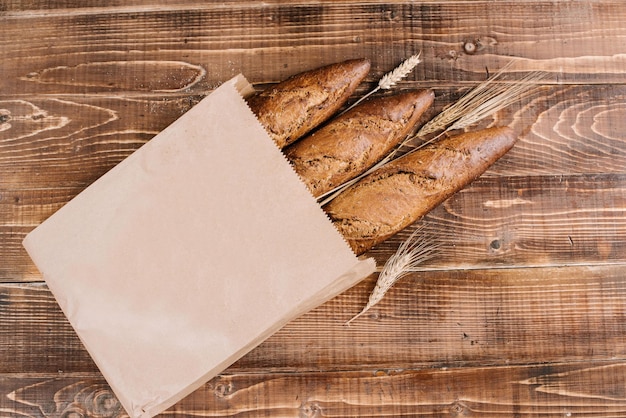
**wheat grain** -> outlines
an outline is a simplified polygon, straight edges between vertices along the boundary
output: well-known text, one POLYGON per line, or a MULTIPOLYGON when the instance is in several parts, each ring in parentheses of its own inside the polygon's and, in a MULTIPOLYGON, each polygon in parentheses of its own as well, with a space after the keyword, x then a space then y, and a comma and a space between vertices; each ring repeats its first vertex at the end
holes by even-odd
POLYGON ((421 225, 400 245, 396 252, 388 259, 379 275, 376 285, 370 296, 367 304, 362 310, 345 324, 349 324, 362 315, 379 302, 397 281, 404 277, 411 272, 419 271, 421 264, 434 256, 436 251, 439 247, 439 243, 433 237, 426 233, 423 225, 421 225))
POLYGON ((379 81, 377 86, 372 90, 360 98, 354 103, 342 112, 342 114, 353 108, 370 96, 382 89, 390 89, 407 76, 421 61, 420 57, 421 55, 421 50, 419 53, 410 57, 401 63, 400 65, 390 72, 384 75, 379 81))
POLYGON ((378 88, 383 89, 389 89, 395 85, 409 74, 421 61, 420 56, 421 56, 421 52, 417 54, 412 56, 407 59, 392 71, 384 75, 380 80, 378 84, 378 88))

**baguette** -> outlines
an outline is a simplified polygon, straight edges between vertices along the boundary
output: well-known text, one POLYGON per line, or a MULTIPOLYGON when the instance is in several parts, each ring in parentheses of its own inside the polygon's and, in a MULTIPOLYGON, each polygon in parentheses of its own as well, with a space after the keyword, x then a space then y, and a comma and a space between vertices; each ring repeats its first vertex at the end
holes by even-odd
POLYGON ((370 68, 370 62, 366 59, 353 59, 297 74, 247 99, 248 105, 280 149, 297 140, 329 118, 345 103, 368 73, 370 68))
POLYGON ((459 135, 444 139, 392 161, 364 178, 332 200, 325 208, 327 213, 336 227, 357 255, 361 254, 418 220, 453 194, 467 185, 483 173, 490 166, 513 146, 517 139, 510 128, 502 127, 483 130, 459 135))
POLYGON ((340 185, 363 173, 386 155, 411 132, 423 114, 433 104, 434 94, 431 90, 422 90, 375 98, 359 105, 332 120, 318 130, 286 148, 285 153, 296 171, 314 196, 318 197, 340 185))

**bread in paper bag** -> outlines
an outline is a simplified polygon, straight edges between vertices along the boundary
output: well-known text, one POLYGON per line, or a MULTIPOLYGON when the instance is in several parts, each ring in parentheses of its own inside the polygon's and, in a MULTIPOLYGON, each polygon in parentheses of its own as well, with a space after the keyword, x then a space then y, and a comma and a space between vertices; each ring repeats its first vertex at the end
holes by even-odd
POLYGON ((130 417, 152 417, 169 407, 232 364, 289 321, 352 286, 375 270, 372 259, 359 260, 336 230, 244 102, 241 94, 251 87, 241 75, 225 83, 180 118, 65 205, 26 237, 23 243, 73 327, 130 417))

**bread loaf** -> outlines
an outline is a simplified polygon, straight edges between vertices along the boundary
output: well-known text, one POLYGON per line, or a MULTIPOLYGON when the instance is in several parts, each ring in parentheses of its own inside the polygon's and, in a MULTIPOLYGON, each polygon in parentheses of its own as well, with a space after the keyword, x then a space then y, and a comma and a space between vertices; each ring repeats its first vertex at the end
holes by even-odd
POLYGON ((517 140, 510 128, 491 128, 444 139, 392 161, 359 181, 325 206, 325 210, 339 231, 345 238, 356 254, 361 254, 418 220, 446 199, 478 177, 491 165, 511 148, 517 140))
POLYGON ((364 172, 385 156, 410 133, 423 114, 433 103, 434 95, 432 91, 421 90, 380 97, 365 102, 332 120, 318 130, 286 148, 285 153, 295 169, 314 196, 320 196, 364 172))
POLYGON ((354 59, 330 65, 295 75, 247 99, 249 106, 277 144, 281 148, 295 141, 329 118, 345 103, 368 73, 370 68, 370 62, 366 59, 354 59))

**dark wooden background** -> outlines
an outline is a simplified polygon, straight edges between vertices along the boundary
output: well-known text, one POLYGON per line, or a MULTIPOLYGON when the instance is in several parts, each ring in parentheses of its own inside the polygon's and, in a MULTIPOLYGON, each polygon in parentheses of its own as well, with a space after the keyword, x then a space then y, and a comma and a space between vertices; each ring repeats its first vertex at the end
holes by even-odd
MULTIPOLYGON (((513 60, 520 71, 543 70, 551 75, 531 96, 484 122, 512 126, 521 137, 516 147, 473 184, 441 205, 423 220, 428 232, 440 236, 445 244, 424 271, 401 280, 379 305, 347 327, 343 324, 363 307, 376 280, 376 275, 288 325, 213 380, 168 411, 164 416, 442 416, 626 417, 626 17, 626 2, 619 0, 361 2, 339 1, 295 2, 96 0, 0 0, 0 417, 115 417, 125 415, 21 246, 22 237, 80 191, 172 122, 218 85, 241 71, 259 90, 300 71, 349 58, 368 57, 373 70, 357 95, 373 87, 380 77, 410 55, 422 51, 424 61, 397 89, 432 87, 437 96, 433 113, 456 100, 466 91, 513 60)), ((382 265, 412 228, 369 252, 382 265)))

